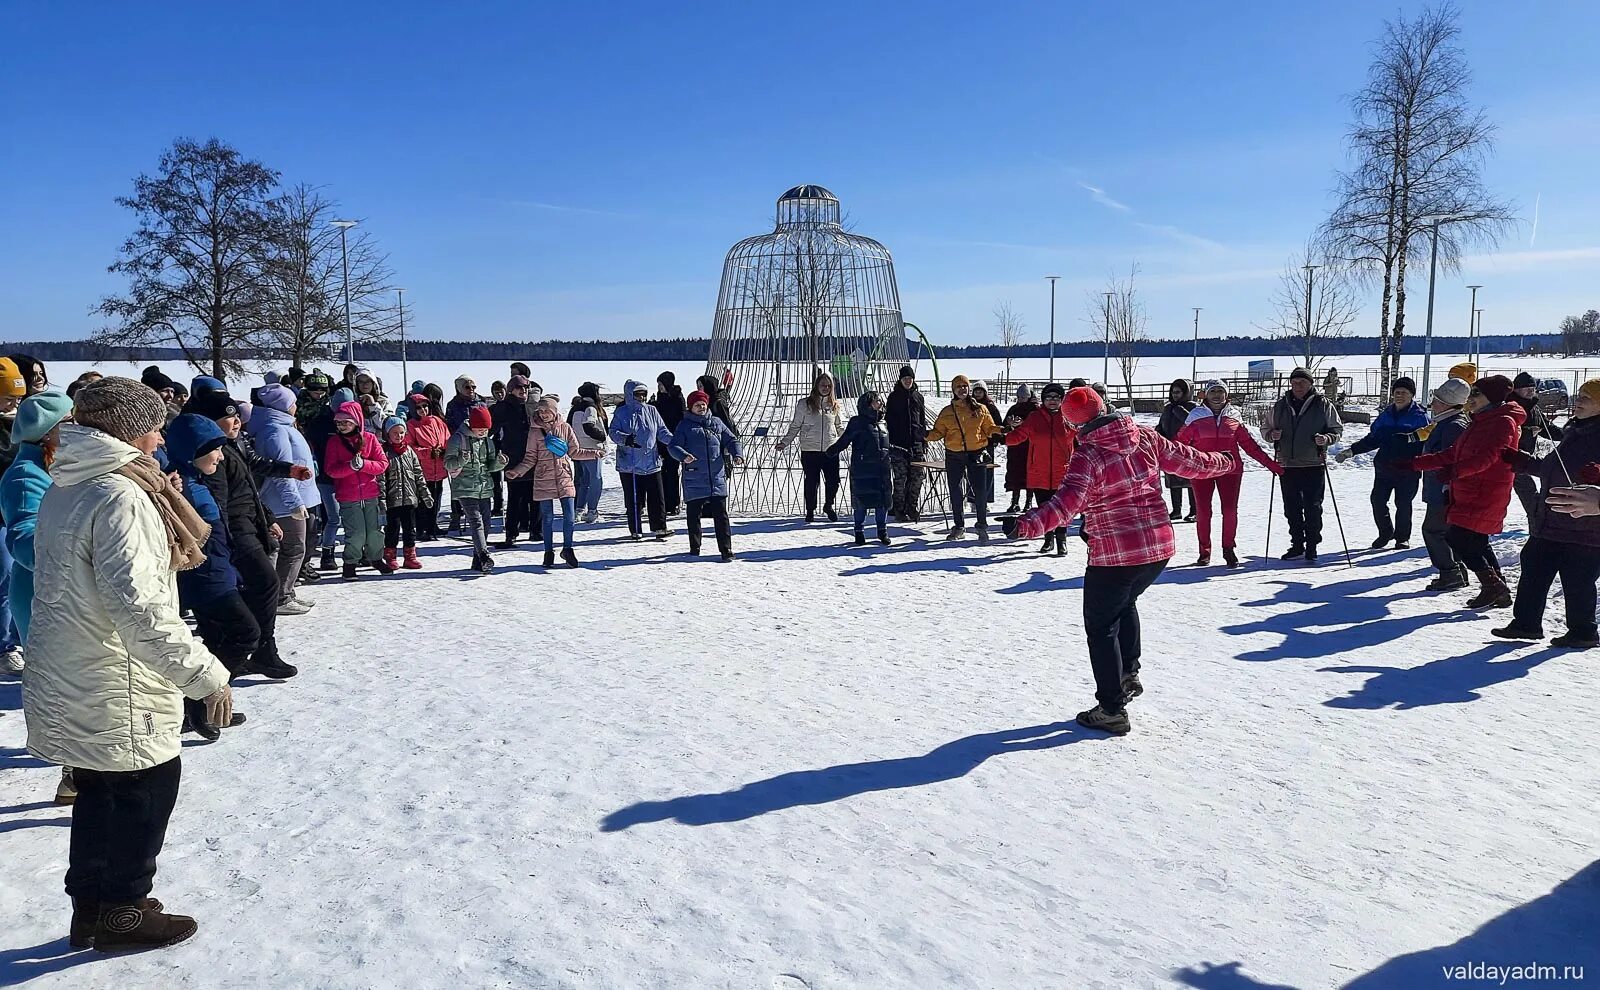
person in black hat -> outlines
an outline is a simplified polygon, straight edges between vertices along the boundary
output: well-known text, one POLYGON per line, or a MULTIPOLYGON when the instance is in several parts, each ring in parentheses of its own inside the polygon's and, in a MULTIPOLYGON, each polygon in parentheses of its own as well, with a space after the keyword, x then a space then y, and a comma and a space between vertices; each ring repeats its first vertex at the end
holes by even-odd
MULTIPOLYGON (((1562 429, 1552 424, 1538 406, 1538 382, 1529 372, 1518 373, 1513 382, 1512 400, 1522 407, 1527 417, 1521 428, 1518 451, 1531 457, 1537 456, 1537 442, 1541 436, 1557 443, 1565 437, 1562 429)), ((1519 472, 1514 479, 1513 489, 1530 522, 1538 516, 1540 499, 1536 477, 1532 474, 1519 472)))
POLYGON ((915 464, 926 459, 928 425, 923 396, 918 389, 914 369, 908 365, 900 369, 897 383, 887 398, 885 419, 890 445, 890 461, 892 480, 891 513, 898 522, 914 522, 920 519, 919 508, 925 469, 915 464))
POLYGON ((1376 451, 1371 504, 1378 535, 1371 547, 1382 550, 1392 539, 1397 550, 1409 549, 1412 526, 1412 506, 1421 483, 1421 472, 1397 467, 1395 461, 1417 454, 1412 435, 1429 423, 1428 412, 1415 399, 1416 386, 1413 379, 1402 375, 1392 382, 1389 404, 1373 421, 1366 436, 1335 456, 1341 464, 1357 454, 1376 451), (1394 499, 1394 518, 1390 519, 1389 500, 1394 499))
POLYGON ((1326 489, 1326 450, 1342 433, 1342 422, 1338 411, 1325 396, 1316 392, 1312 375, 1308 369, 1296 367, 1289 376, 1289 390, 1275 402, 1264 419, 1261 428, 1263 439, 1273 444, 1277 461, 1284 467, 1279 479, 1283 494, 1283 508, 1290 532, 1291 546, 1281 559, 1288 560, 1302 558, 1314 564, 1322 532, 1322 507, 1326 489))
MULTIPOLYGON (((669 432, 675 432, 686 414, 687 408, 682 387, 676 384, 675 375, 672 371, 663 371, 657 378, 657 391, 650 404, 655 406, 669 432)), ((667 445, 663 444, 659 446, 662 466, 661 475, 664 511, 669 517, 679 512, 682 499, 679 464, 677 458, 671 455, 667 445)))

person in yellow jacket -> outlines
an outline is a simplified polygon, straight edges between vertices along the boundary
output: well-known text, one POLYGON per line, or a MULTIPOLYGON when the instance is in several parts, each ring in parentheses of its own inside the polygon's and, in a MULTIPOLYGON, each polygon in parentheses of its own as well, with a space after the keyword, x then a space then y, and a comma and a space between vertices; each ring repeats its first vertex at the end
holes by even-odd
MULTIPOLYGON (((988 491, 986 472, 993 469, 993 448, 1001 432, 987 409, 972 396, 970 382, 965 376, 957 375, 952 381, 952 401, 940 413, 925 438, 930 442, 939 441, 945 445, 945 467, 953 525, 946 535, 952 540, 965 537, 964 514, 964 493, 968 479, 974 492, 982 493, 988 491)), ((980 542, 988 542, 987 503, 981 496, 974 500, 975 528, 980 542)))

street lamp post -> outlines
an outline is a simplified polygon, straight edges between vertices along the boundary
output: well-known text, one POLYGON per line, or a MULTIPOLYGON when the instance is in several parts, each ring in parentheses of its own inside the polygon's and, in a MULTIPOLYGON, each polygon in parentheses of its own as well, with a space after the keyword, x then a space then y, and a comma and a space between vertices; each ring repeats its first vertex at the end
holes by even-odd
POLYGON ((1048 378, 1051 383, 1055 381, 1054 369, 1055 347, 1055 313, 1056 283, 1060 276, 1053 275, 1044 277, 1050 282, 1050 334, 1049 367, 1048 378))
POLYGON ((1475 327, 1473 336, 1474 350, 1474 363, 1481 363, 1481 345, 1483 309, 1475 309, 1475 327))
POLYGON ((1104 294, 1106 300, 1104 313, 1105 325, 1105 345, 1102 377, 1101 382, 1105 385, 1109 380, 1109 356, 1111 337, 1111 301, 1115 293, 1107 290, 1104 294))
POLYGON ((1197 377, 1198 343, 1198 329, 1199 315, 1201 311, 1202 307, 1194 307, 1194 337, 1193 354, 1191 372, 1191 382, 1197 377))
POLYGON ((404 288, 397 287, 400 343, 400 354, 402 365, 402 383, 410 383, 408 371, 406 348, 405 319, 404 303, 403 298, 404 288))
POLYGON ((1312 313, 1314 271, 1322 266, 1308 263, 1302 267, 1307 273, 1305 308, 1304 352, 1308 365, 1310 364, 1313 327, 1312 313))
POLYGON ((1432 226, 1430 256, 1430 279, 1426 319, 1424 362, 1422 377, 1420 399, 1429 396, 1432 339, 1437 263, 1437 249, 1440 221, 1436 219, 1432 226))
POLYGON ((346 362, 354 364, 353 335, 350 313, 350 301, 348 271, 348 260, 346 234, 348 229, 358 225, 358 220, 331 220, 331 225, 340 229, 343 276, 343 303, 347 344, 346 362))
POLYGON ((1469 311, 1468 355, 1476 364, 1475 344, 1476 322, 1477 317, 1476 294, 1477 290, 1483 287, 1480 283, 1466 286, 1471 290, 1471 303, 1469 311))

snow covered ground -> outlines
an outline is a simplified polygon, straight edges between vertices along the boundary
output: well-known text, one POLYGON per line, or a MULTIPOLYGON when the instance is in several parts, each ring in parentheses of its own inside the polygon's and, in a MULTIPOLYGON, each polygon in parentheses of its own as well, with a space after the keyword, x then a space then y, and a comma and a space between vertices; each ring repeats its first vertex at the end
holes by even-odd
MULTIPOLYGON (((310 589, 318 608, 279 627, 298 679, 237 690, 250 724, 185 752, 185 779, 155 893, 202 924, 198 937, 174 949, 121 959, 66 951, 67 813, 49 804, 57 773, 26 756, 18 683, 0 683, 0 986, 276 988, 460 987, 867 988, 1398 988, 1503 984, 1447 980, 1444 967, 1538 963, 1600 970, 1596 655, 1494 641, 1460 594, 1428 595, 1424 553, 1327 552, 1319 568, 1262 560, 1269 478, 1252 465, 1244 490, 1243 571, 1173 566, 1144 598, 1147 694, 1133 705, 1134 734, 1110 740, 1072 726, 1093 691, 1080 636, 1081 544, 1058 562, 1025 545, 939 542, 936 523, 894 527, 892 548, 848 546, 845 528, 772 521, 736 525, 737 563, 686 559, 681 534, 665 545, 627 543, 615 518, 579 530, 584 571, 543 573, 532 550, 500 554, 494 575, 469 578, 462 546, 430 544, 420 573, 310 589)), ((1355 460, 1332 475, 1352 549, 1371 541, 1366 470, 1355 460)), ((1524 522, 1514 505, 1500 555, 1513 562, 1524 522)), ((1194 558, 1193 527, 1180 527, 1179 566, 1194 558)))

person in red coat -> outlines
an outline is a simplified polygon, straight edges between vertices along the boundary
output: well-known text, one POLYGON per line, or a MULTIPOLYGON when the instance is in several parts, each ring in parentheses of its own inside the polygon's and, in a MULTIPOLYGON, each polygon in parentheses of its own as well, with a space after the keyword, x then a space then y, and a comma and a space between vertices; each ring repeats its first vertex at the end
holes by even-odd
MULTIPOLYGON (((1045 386, 1041 393, 1043 405, 1029 413, 1020 424, 1006 431, 1005 444, 1011 448, 1023 447, 1026 451, 1025 487, 1032 494, 1035 505, 1043 505, 1054 493, 1063 478, 1075 447, 1075 432, 1066 422, 1061 412, 1066 390, 1060 384, 1052 383, 1045 386)), ((1065 554, 1066 525, 1045 534, 1040 553, 1048 553, 1053 549, 1058 557, 1065 554)))
POLYGON ((1197 567, 1210 563, 1212 496, 1214 490, 1220 493, 1223 520, 1221 537, 1225 563, 1231 569, 1239 566, 1236 548, 1239 496, 1243 473, 1241 449, 1275 475, 1281 475, 1282 470, 1278 463, 1263 451, 1242 423, 1239 413, 1230 403, 1226 386, 1215 379, 1206 384, 1202 404, 1189 413, 1187 421, 1173 439, 1202 451, 1227 454, 1235 465, 1230 473, 1214 479, 1195 479, 1192 483, 1194 503, 1196 508, 1199 551, 1197 567))
POLYGON ((1446 541, 1463 565, 1479 578, 1480 593, 1466 604, 1474 609, 1511 607, 1512 598, 1490 544, 1490 538, 1501 532, 1514 481, 1514 467, 1501 458, 1502 451, 1517 449, 1526 414, 1519 404, 1506 401, 1512 391, 1512 381, 1501 374, 1478 380, 1472 392, 1474 403, 1482 406, 1473 410, 1469 426, 1451 448, 1395 463, 1409 470, 1443 470, 1450 483, 1446 541))
POLYGON ((1090 557, 1083 579, 1084 628, 1096 685, 1097 706, 1076 716, 1078 724, 1122 736, 1130 731, 1126 703, 1143 692, 1140 680, 1141 629, 1136 599, 1159 575, 1175 552, 1174 536, 1163 493, 1162 472, 1192 479, 1221 477, 1235 469, 1235 461, 1223 454, 1202 452, 1167 439, 1112 409, 1090 387, 1069 390, 1062 408, 1066 421, 1076 428, 1077 445, 1058 491, 1045 504, 1016 519, 1016 535, 1032 539, 1061 526, 1083 511, 1090 557))

